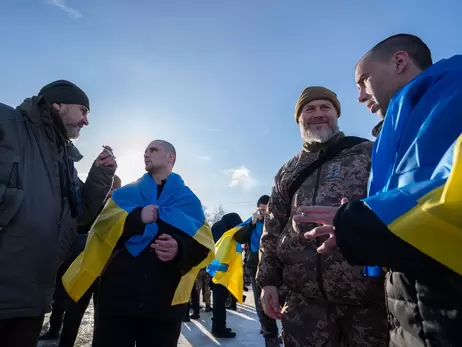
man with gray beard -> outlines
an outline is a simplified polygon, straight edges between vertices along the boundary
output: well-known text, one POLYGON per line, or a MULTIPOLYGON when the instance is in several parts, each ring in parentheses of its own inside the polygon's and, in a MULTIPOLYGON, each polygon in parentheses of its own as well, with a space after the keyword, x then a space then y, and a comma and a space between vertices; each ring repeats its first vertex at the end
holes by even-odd
POLYGON ((261 299, 265 313, 272 318, 282 320, 284 345, 289 347, 330 346, 366 346, 381 347, 387 345, 387 326, 384 302, 383 274, 373 277, 364 276, 362 267, 355 267, 348 264, 338 251, 325 256, 316 252, 323 240, 306 240, 302 235, 318 225, 305 223, 299 229, 292 219, 299 205, 320 205, 339 206, 344 200, 355 201, 366 196, 371 160, 372 143, 364 139, 346 136, 338 129, 338 118, 341 113, 341 106, 336 94, 324 87, 309 87, 303 91, 296 105, 295 118, 304 141, 303 150, 282 166, 275 178, 275 183, 265 219, 260 249, 260 262, 257 275, 257 281, 262 289, 261 299), (281 303, 279 290, 282 285, 290 291, 281 303))

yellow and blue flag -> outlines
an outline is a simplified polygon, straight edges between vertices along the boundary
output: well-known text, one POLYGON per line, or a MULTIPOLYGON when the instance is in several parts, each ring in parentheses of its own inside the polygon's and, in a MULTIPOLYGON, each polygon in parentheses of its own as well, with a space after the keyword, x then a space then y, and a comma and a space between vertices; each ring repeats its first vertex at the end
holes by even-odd
POLYGON ((206 270, 212 278, 213 283, 223 285, 236 299, 239 303, 243 303, 243 267, 242 248, 240 244, 235 241, 234 234, 241 229, 247 224, 251 222, 252 218, 249 219, 235 227, 225 232, 215 245, 215 260, 208 266, 206 270))
POLYGON ((364 201, 389 229, 394 234, 440 263, 462 275, 462 194, 462 56, 458 55, 434 64, 401 89, 390 102, 381 133, 374 146, 368 196, 364 201))
MULTIPOLYGON (((203 268, 210 264, 214 258, 214 243, 210 227, 207 222, 201 202, 193 192, 186 186, 179 175, 173 173, 167 179, 161 197, 157 199, 157 185, 149 174, 145 174, 136 182, 116 190, 94 223, 89 234, 85 249, 72 264, 63 277, 63 285, 72 299, 78 301, 91 285, 101 274, 116 246, 123 232, 125 221, 128 214, 138 207, 144 207, 152 204, 159 206, 159 218, 182 231, 210 250, 208 257, 182 277, 173 298, 172 305, 182 304, 189 301, 191 291, 198 273, 203 268)), ((146 225, 144 232, 129 239, 124 245, 132 255, 136 256, 151 243, 158 231, 158 227, 156 223, 146 225)))

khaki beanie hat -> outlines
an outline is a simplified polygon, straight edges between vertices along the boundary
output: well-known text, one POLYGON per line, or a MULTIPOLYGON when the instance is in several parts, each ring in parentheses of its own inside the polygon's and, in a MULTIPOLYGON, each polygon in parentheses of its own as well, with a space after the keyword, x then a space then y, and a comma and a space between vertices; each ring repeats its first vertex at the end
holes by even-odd
POLYGON ((296 104, 295 109, 295 119, 298 125, 300 115, 302 110, 305 105, 314 100, 327 100, 331 102, 334 106, 338 113, 339 118, 341 114, 341 106, 336 94, 330 90, 324 87, 318 86, 312 86, 314 87, 309 87, 304 90, 301 94, 296 104))

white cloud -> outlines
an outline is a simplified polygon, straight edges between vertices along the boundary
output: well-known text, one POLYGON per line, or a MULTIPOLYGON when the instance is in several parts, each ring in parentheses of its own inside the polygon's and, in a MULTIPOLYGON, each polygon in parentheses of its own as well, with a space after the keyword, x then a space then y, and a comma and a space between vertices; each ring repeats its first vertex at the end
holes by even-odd
POLYGON ((77 10, 67 5, 67 0, 47 0, 48 3, 59 8, 65 12, 72 18, 77 19, 82 17, 82 13, 77 10))
POLYGON ((251 189, 258 184, 258 181, 253 178, 250 173, 249 169, 248 169, 243 165, 238 169, 232 169, 225 171, 229 174, 231 174, 231 181, 229 185, 229 187, 241 187, 247 190, 251 189))
POLYGON ((203 156, 199 156, 198 159, 200 160, 207 161, 211 161, 212 159, 212 157, 210 156, 205 155, 203 156))

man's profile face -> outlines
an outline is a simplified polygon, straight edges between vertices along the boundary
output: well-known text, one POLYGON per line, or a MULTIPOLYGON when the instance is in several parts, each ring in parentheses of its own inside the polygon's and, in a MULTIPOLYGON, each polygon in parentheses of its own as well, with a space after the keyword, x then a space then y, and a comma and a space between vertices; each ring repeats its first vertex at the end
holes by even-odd
POLYGON ((56 108, 66 130, 66 134, 69 139, 77 139, 80 134, 80 130, 85 126, 89 126, 88 117, 88 108, 82 105, 70 104, 52 104, 56 108))
POLYGON ((389 103, 394 94, 398 91, 399 87, 398 75, 393 72, 392 59, 388 62, 383 62, 372 59, 370 53, 369 53, 359 61, 356 67, 355 75, 356 83, 359 93, 358 100, 360 103, 364 103, 371 113, 377 113, 381 119, 384 119, 386 114, 389 103))
POLYGON ((148 146, 145 151, 144 155, 145 167, 146 171, 151 173, 168 167, 168 165, 172 163, 174 154, 172 153, 167 153, 162 143, 158 141, 152 141, 148 146))
POLYGON ((259 204, 258 207, 258 209, 263 216, 267 211, 268 207, 268 205, 266 204, 259 204))

